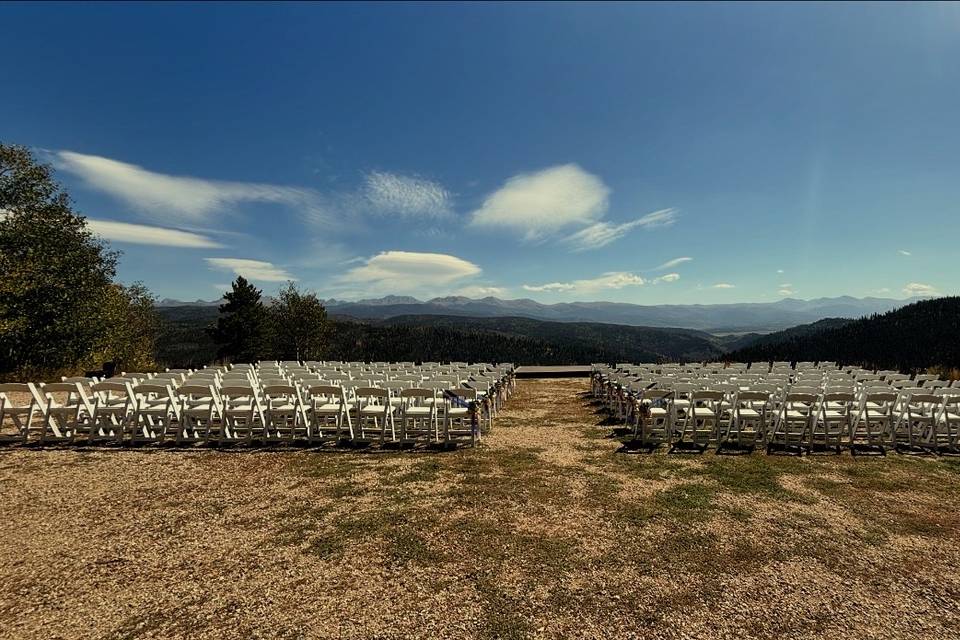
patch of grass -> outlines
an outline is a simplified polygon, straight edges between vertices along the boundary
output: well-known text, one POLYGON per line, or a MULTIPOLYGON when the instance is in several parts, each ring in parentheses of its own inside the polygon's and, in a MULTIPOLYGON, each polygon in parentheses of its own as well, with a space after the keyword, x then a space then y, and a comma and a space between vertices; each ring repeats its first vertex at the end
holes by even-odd
POLYGON ((664 521, 668 524, 691 524, 706 521, 714 507, 714 498, 718 489, 702 483, 687 482, 656 493, 652 498, 640 502, 626 504, 617 513, 619 520, 630 527, 641 528, 656 520, 664 521))
POLYGON ((690 475, 709 478, 717 483, 723 490, 737 494, 758 495, 784 501, 791 500, 802 501, 802 496, 784 488, 780 481, 782 475, 808 473, 803 461, 752 455, 748 456, 706 458, 686 472, 690 475))
POLYGON ((318 505, 305 502, 291 505, 275 516, 278 525, 274 533, 273 542, 280 546, 300 546, 310 541, 315 532, 323 527, 325 521, 332 511, 331 507, 324 505, 318 505))
POLYGON ((674 520, 685 522, 693 522, 702 521, 712 509, 717 490, 716 488, 701 483, 687 482, 667 489, 656 494, 654 503, 658 510, 674 520))
POLYGON ((397 484, 404 484, 410 482, 422 482, 427 483, 437 481, 444 468, 442 461, 436 457, 432 457, 415 463, 401 473, 396 475, 394 479, 397 484))
POLYGON ((423 566, 435 566, 442 561, 442 556, 430 546, 424 538, 413 530, 401 529, 393 531, 390 537, 390 554, 394 562, 401 565, 412 564, 423 566))
POLYGON ((480 637, 501 640, 518 640, 530 637, 533 629, 528 619, 523 614, 519 606, 520 598, 495 584, 491 579, 481 577, 476 582, 476 588, 482 599, 484 608, 484 616, 480 633, 480 637))

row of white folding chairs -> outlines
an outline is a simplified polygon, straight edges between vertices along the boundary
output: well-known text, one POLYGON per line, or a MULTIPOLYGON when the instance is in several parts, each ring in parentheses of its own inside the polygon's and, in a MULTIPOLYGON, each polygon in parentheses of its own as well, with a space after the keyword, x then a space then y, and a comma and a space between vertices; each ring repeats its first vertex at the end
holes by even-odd
POLYGON ((476 389, 452 388, 442 382, 427 388, 404 388, 395 397, 386 389, 374 387, 354 388, 350 400, 342 386, 315 384, 304 393, 294 385, 268 386, 259 391, 250 386, 224 387, 185 385, 175 388, 167 384, 145 382, 134 387, 127 381, 109 381, 92 384, 93 398, 89 397, 79 383, 31 384, 0 384, 0 425, 7 419, 15 431, 1 435, 0 441, 26 443, 34 433, 40 443, 72 443, 82 436, 89 442, 115 441, 136 443, 172 441, 176 443, 213 442, 291 441, 297 439, 316 442, 328 439, 369 439, 374 431, 382 442, 390 429, 389 440, 407 440, 413 435, 448 440, 469 436, 473 443, 480 437, 480 419, 476 407, 476 389))
POLYGON ((703 448, 710 444, 764 445, 790 447, 871 447, 902 446, 939 451, 960 451, 960 389, 938 389, 934 392, 918 390, 899 392, 893 389, 882 389, 859 397, 850 390, 828 390, 819 394, 804 390, 783 390, 779 395, 763 390, 741 390, 697 389, 682 397, 682 390, 667 388, 650 388, 637 398, 634 416, 634 435, 643 445, 665 443, 675 446, 689 445, 703 448))

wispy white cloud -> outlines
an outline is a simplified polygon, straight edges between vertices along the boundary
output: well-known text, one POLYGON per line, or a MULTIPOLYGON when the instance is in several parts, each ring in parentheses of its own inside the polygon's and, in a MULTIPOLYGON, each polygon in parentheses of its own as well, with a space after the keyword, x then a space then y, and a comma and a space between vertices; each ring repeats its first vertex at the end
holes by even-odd
POLYGON ((233 182, 172 175, 151 171, 140 166, 103 157, 61 150, 53 155, 57 167, 78 177, 87 186, 116 198, 145 215, 164 220, 171 219, 194 222, 204 221, 216 214, 223 214, 236 205, 253 202, 279 204, 298 211, 313 223, 330 222, 331 215, 320 194, 311 189, 260 183, 233 182))
POLYGON ((677 282, 680 278, 680 274, 676 273, 668 273, 661 276, 656 277, 651 281, 656 284, 663 282, 677 282))
MULTIPOLYGON (((630 272, 607 272, 595 278, 575 280, 570 282, 555 282, 538 285, 532 285, 526 284, 522 285, 522 289, 533 292, 568 292, 572 291, 585 292, 594 292, 609 289, 617 290, 627 287, 642 286, 649 282, 641 276, 630 272)), ((668 283, 674 279, 660 280, 668 283)), ((677 274, 666 274, 671 276, 677 274)))
POLYGON ((390 214, 397 214, 404 217, 417 217, 438 218, 448 216, 451 211, 451 195, 443 186, 436 182, 420 178, 379 171, 367 173, 364 194, 375 211, 390 214))
POLYGON ((386 251, 371 257, 335 279, 338 284, 351 287, 358 291, 371 293, 384 291, 391 292, 405 292, 433 287, 447 286, 481 273, 481 268, 473 263, 455 256, 446 254, 399 251, 386 251))
POLYGON ((783 269, 779 269, 775 272, 778 274, 782 274, 781 275, 785 272, 784 271, 783 269))
POLYGON ((201 234, 174 229, 106 220, 86 218, 87 225, 93 233, 105 239, 118 242, 188 248, 222 248, 221 244, 201 234))
POLYGON ((600 178, 585 171, 575 163, 551 167, 537 172, 517 175, 511 178, 501 187, 486 197, 481 207, 471 213, 471 224, 478 226, 511 228, 525 233, 527 239, 533 239, 572 225, 589 225, 600 219, 607 212, 609 189, 600 178))
POLYGON ((614 224, 604 221, 594 223, 567 237, 565 241, 573 246, 575 251, 583 251, 601 248, 621 238, 634 229, 642 227, 661 227, 673 224, 676 219, 676 211, 672 209, 666 209, 648 214, 632 221, 620 224, 614 224))
POLYGON ((675 223, 679 215, 679 211, 674 208, 668 208, 653 212, 642 217, 637 220, 640 226, 649 227, 661 227, 670 226, 675 223))
POLYGON ((876 293, 881 294, 886 294, 891 292, 891 289, 888 287, 883 287, 876 290, 876 293))
POLYGON ((791 284, 781 284, 779 289, 778 294, 782 296, 792 296, 797 292, 793 289, 791 284))
POLYGON ((913 297, 938 296, 939 292, 934 286, 927 284, 912 282, 904 286, 903 291, 906 295, 913 297))
POLYGON ((735 288, 735 285, 730 283, 726 283, 720 282, 722 283, 717 283, 713 285, 712 284, 712 288, 719 289, 731 289, 735 288))
POLYGON ((231 271, 235 274, 254 281, 278 282, 297 279, 284 269, 269 262, 249 259, 233 258, 206 258, 207 263, 215 269, 231 271))
POLYGON ((898 248, 897 253, 902 256, 912 256, 912 252, 903 249, 899 249, 898 248))
POLYGON ((679 257, 668 261, 656 267, 653 271, 659 271, 669 269, 680 265, 687 262, 693 261, 693 257, 679 257))

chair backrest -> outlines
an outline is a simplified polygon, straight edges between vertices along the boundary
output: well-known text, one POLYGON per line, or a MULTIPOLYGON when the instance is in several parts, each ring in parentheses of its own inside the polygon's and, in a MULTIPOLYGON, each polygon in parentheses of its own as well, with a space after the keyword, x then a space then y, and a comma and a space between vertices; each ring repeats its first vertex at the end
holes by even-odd
POLYGON ((724 399, 725 395, 726 395, 724 391, 716 390, 701 390, 693 391, 691 398, 694 401, 718 401, 724 399))
POLYGON ((276 397, 288 395, 297 396, 297 387, 288 383, 284 382, 282 383, 265 383, 262 390, 265 396, 276 397))
POLYGON ((377 387, 358 387, 354 390, 354 394, 359 398, 389 398, 389 391, 385 389, 377 387))
POLYGON ((171 396, 171 390, 169 386, 164 384, 142 383, 133 387, 133 391, 135 395, 140 396, 156 395, 171 396))
POLYGON ((434 390, 421 388, 407 388, 400 391, 400 397, 405 399, 412 398, 418 398, 422 399, 427 398, 434 398, 436 394, 434 390))
POLYGON ((206 386, 199 384, 185 384, 176 389, 175 392, 179 397, 198 397, 203 398, 210 397, 214 397, 216 392, 212 386, 206 386))
POLYGON ((855 400, 855 394, 848 391, 837 391, 833 392, 828 392, 823 394, 822 399, 825 402, 842 402, 853 403, 855 400))
POLYGON ((39 403, 31 384, 25 383, 2 383, 0 386, 0 405, 11 408, 24 409, 31 408, 39 403), (26 403, 14 402, 14 398, 7 394, 24 394, 30 398, 26 403))
POLYGON ((220 388, 219 393, 222 398, 245 398, 247 397, 256 398, 257 396, 255 389, 251 386, 247 385, 235 385, 231 384, 220 388))
POLYGON ((106 381, 97 383, 91 386, 91 391, 95 396, 96 400, 105 399, 113 394, 121 394, 129 398, 133 396, 132 390, 128 382, 110 381, 106 381))
POLYGON ((344 388, 338 385, 322 384, 312 384, 307 388, 307 392, 310 398, 316 400, 317 398, 334 399, 341 401, 345 400, 346 394, 344 388))
POLYGON ((915 393, 909 395, 909 401, 911 405, 917 404, 918 405, 936 405, 942 402, 943 398, 944 397, 934 394, 915 393))

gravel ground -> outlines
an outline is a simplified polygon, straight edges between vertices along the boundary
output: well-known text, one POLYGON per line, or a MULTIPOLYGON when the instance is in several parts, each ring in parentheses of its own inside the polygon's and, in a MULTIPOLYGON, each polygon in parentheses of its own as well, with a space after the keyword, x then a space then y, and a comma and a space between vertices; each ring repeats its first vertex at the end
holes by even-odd
POLYGON ((883 458, 626 454, 586 395, 586 380, 525 380, 481 447, 453 452, 52 450, 0 449, 0 638, 960 638, 960 466, 954 460, 891 455, 883 458))

